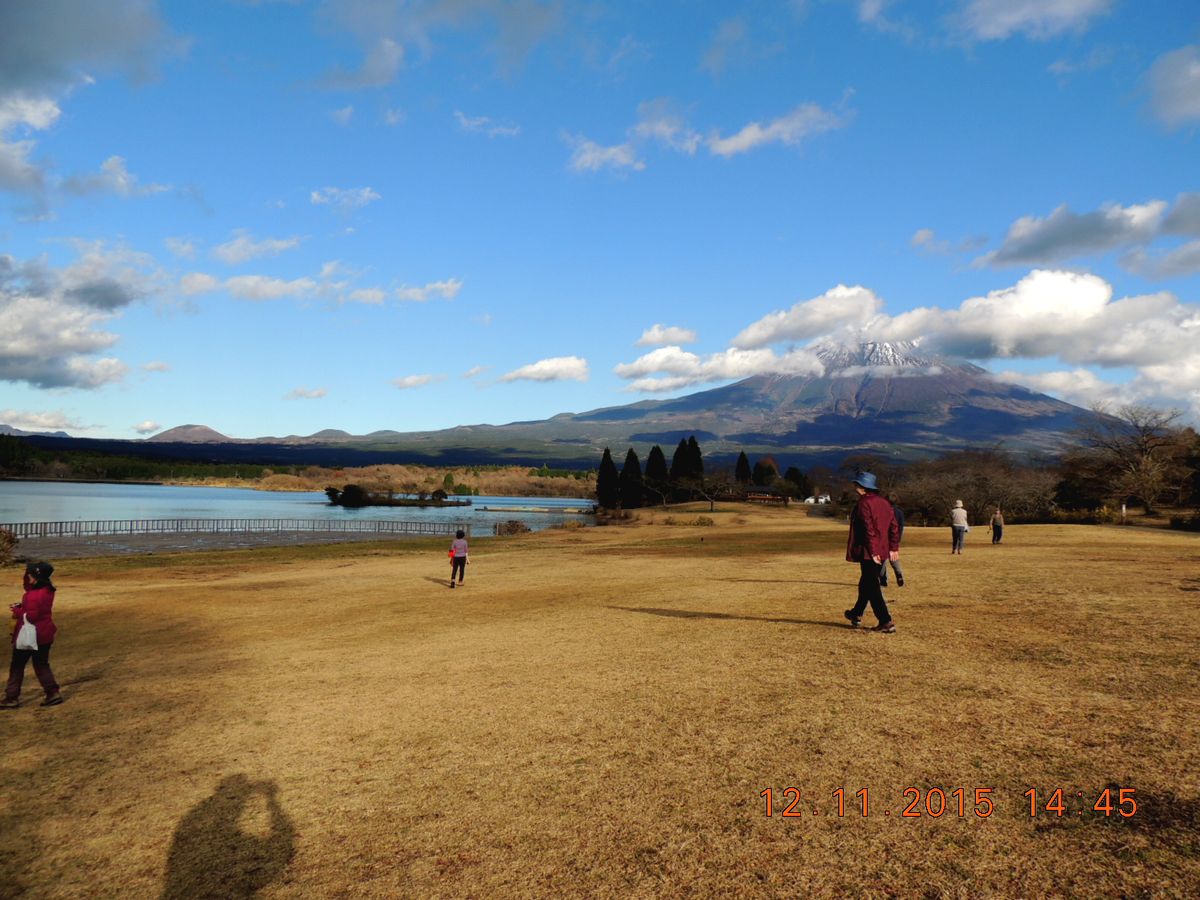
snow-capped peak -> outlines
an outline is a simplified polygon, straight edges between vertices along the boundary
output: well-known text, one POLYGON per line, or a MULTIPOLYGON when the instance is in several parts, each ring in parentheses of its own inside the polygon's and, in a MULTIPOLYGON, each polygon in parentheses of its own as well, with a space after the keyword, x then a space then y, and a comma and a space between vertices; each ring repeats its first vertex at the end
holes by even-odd
POLYGON ((911 341, 890 342, 864 342, 856 344, 823 343, 811 348, 826 367, 826 371, 860 367, 914 368, 926 369, 941 365, 945 362, 938 357, 921 353, 917 344, 911 341))

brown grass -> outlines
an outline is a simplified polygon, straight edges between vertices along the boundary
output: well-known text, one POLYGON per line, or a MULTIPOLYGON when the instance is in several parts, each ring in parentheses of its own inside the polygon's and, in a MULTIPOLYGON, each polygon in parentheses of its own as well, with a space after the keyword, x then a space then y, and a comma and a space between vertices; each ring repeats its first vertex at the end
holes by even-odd
POLYGON ((57 574, 60 639, 51 657, 69 702, 41 710, 31 671, 21 709, 1 712, 0 894, 33 896, 239 896, 260 885, 264 897, 455 896, 1194 896, 1200 885, 1199 536, 1137 529, 1011 525, 1000 548, 973 530, 963 557, 949 555, 947 529, 908 529, 904 556, 908 585, 887 591, 900 632, 887 636, 849 630, 840 615, 853 598, 857 568, 843 562, 844 526, 787 509, 707 510, 707 504, 673 511, 678 520, 712 515, 709 527, 642 526, 551 531, 475 543, 464 590, 447 591, 444 541, 65 562, 57 574), (1108 785, 1137 789, 1135 817, 1028 815, 1027 789, 1066 788, 1093 797, 1108 785), (907 788, 992 788, 993 815, 900 818, 907 788), (783 789, 802 790, 801 818, 781 818, 783 789), (848 815, 838 819, 830 792, 845 787, 848 815), (869 817, 858 815, 854 791, 869 789, 869 817), (775 790, 775 818, 765 818, 761 790, 775 790))

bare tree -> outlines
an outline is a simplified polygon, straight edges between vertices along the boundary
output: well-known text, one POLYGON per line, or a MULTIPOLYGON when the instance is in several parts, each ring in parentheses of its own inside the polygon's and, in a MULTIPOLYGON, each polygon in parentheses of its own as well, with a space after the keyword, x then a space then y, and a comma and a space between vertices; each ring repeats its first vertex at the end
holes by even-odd
POLYGON ((1103 404, 1092 407, 1097 416, 1079 432, 1078 437, 1085 456, 1090 456, 1108 475, 1114 490, 1122 495, 1134 497, 1142 503, 1147 515, 1152 514, 1154 506, 1167 490, 1178 490, 1186 475, 1180 462, 1182 450, 1181 429, 1174 424, 1182 416, 1179 409, 1162 410, 1147 406, 1133 404, 1121 406, 1112 414, 1103 404))

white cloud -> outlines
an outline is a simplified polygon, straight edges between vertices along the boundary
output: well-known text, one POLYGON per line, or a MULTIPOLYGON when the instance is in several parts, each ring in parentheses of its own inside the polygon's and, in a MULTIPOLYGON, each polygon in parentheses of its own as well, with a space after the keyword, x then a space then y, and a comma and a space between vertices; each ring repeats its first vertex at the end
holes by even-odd
POLYGON ((323 398, 328 394, 327 389, 323 388, 315 388, 311 389, 303 387, 297 387, 286 394, 284 399, 318 399, 323 398))
POLYGON ((332 89, 343 90, 386 86, 394 80, 404 62, 404 51, 402 46, 389 37, 382 37, 369 46, 365 59, 358 70, 350 72, 338 68, 325 77, 325 86, 332 89))
POLYGON ((447 300, 454 299, 461 290, 463 284, 459 279, 451 278, 443 281, 431 282, 419 287, 402 285, 394 291, 396 298, 402 301, 425 302, 435 295, 447 300))
POLYGON ((670 148, 692 156, 702 141, 701 135, 689 127, 681 114, 674 110, 672 103, 667 97, 641 103, 638 107, 638 120, 632 130, 632 135, 639 139, 653 140, 670 148))
POLYGON ((324 80, 330 88, 345 89, 385 86, 393 81, 404 63, 405 50, 411 48, 424 58, 433 55, 438 47, 435 37, 436 32, 470 30, 495 32, 487 42, 499 55, 502 66, 507 69, 517 66, 534 47, 558 28, 562 20, 562 4, 516 0, 434 0, 418 3, 378 2, 370 0, 326 0, 321 6, 322 15, 339 27, 353 34, 361 43, 366 55, 362 66, 356 71, 333 70, 324 80))
POLYGON ((514 137, 520 134, 520 127, 498 123, 486 116, 476 117, 470 117, 459 111, 455 111, 454 115, 460 127, 464 131, 485 135, 489 137, 514 137))
POLYGON ((805 340, 828 334, 842 328, 862 328, 882 310, 882 300, 871 291, 861 286, 839 285, 820 296, 796 304, 788 310, 771 313, 748 326, 732 340, 734 347, 752 348, 789 340, 805 340))
POLYGON ((318 190, 313 190, 310 194, 311 203, 315 205, 329 205, 344 210, 363 207, 372 202, 382 199, 380 194, 368 187, 346 189, 329 187, 318 190))
POLYGON ((382 304, 387 299, 387 292, 379 288, 363 288, 350 291, 345 297, 345 301, 376 305, 382 304))
POLYGON ((466 379, 472 379, 486 372, 491 367, 480 365, 471 368, 463 373, 462 377, 466 379))
POLYGON ((599 171, 605 168, 621 169, 644 170, 645 164, 638 157, 635 149, 630 142, 612 146, 603 146, 582 136, 566 136, 566 140, 574 147, 568 165, 572 170, 581 172, 590 171, 599 171))
POLYGON ((589 375, 588 364, 585 359, 575 356, 544 359, 516 369, 501 376, 500 381, 509 382, 524 380, 543 382, 571 380, 586 381, 589 375))
POLYGON ((806 349, 791 350, 781 355, 769 349, 746 350, 735 347, 703 357, 675 346, 658 348, 630 363, 617 365, 613 370, 619 377, 633 380, 626 390, 640 392, 659 392, 675 390, 693 384, 743 378, 763 374, 823 374, 824 366, 814 354, 806 349))
POLYGON ((142 185, 136 176, 128 171, 124 158, 117 156, 111 156, 102 163, 98 173, 85 176, 74 176, 63 182, 63 187, 67 192, 79 195, 98 193, 108 193, 122 197, 147 196, 163 193, 170 190, 170 186, 154 183, 142 185))
MULTIPOLYGON (((1196 247, 1190 244, 1169 249, 1147 250, 1145 246, 1167 235, 1200 236, 1200 193, 1182 193, 1173 204, 1157 199, 1126 207, 1112 202, 1087 213, 1074 213, 1063 204, 1046 217, 1024 216, 1011 226, 1000 248, 975 258, 973 266, 1046 265, 1075 257, 1101 253, 1120 248, 1135 248, 1121 258, 1121 264, 1130 271, 1151 278, 1178 277, 1196 271, 1196 247)), ((918 245, 924 230, 913 237, 914 246, 918 245)))
POLYGON ((195 272, 186 274, 180 279, 179 288, 184 295, 190 296, 216 291, 220 286, 220 281, 213 276, 205 273, 195 272))
POLYGON ((86 426, 71 418, 61 411, 51 412, 34 412, 12 409, 0 410, 0 422, 14 428, 24 431, 38 432, 75 431, 86 430, 86 426))
POLYGON ((405 390, 419 388, 427 385, 431 383, 443 380, 445 376, 441 375, 423 374, 418 374, 399 377, 392 380, 392 384, 399 389, 405 390))
POLYGON ((1138 367, 1193 358, 1200 343, 1200 308, 1183 303, 1169 292, 1112 299, 1112 286, 1096 275, 1036 269, 1013 286, 966 300, 955 310, 924 307, 872 323, 872 333, 885 340, 922 339, 922 343, 971 360, 1013 357, 1061 359, 1070 364, 1138 367))
POLYGON ((196 254, 196 248, 195 243, 191 240, 186 238, 172 237, 168 237, 164 239, 164 244, 171 253, 178 257, 186 259, 193 259, 196 254))
POLYGON ((257 242, 250 234, 242 230, 238 230, 234 239, 213 248, 212 254, 227 265, 240 264, 259 257, 275 255, 298 246, 305 239, 298 236, 283 238, 267 238, 257 242))
POLYGON ((745 59, 749 54, 750 45, 747 26, 745 20, 735 16, 720 23, 709 47, 704 53, 700 67, 715 76, 720 76, 731 62, 745 59))
POLYGON ((59 89, 78 81, 82 75, 117 68, 139 77, 150 75, 154 58, 172 46, 155 5, 144 0, 106 0, 102 3, 81 5, 75 0, 39 0, 33 3, 0 3, 0 86, 10 90, 59 89))
POLYGON ((1121 262, 1122 266, 1133 273, 1155 280, 1187 276, 1200 271, 1200 240, 1194 240, 1165 252, 1152 253, 1140 248, 1134 250, 1122 257, 1121 262))
POLYGON ((1036 373, 1026 373, 1014 371, 997 372, 995 377, 1002 381, 1018 384, 1038 392, 1048 394, 1085 408, 1102 403, 1122 403, 1133 402, 1135 398, 1126 385, 1119 385, 1103 380, 1089 370, 1081 368, 1071 370, 1036 373))
POLYGON ((252 300, 273 300, 288 297, 300 298, 310 296, 317 290, 318 285, 314 280, 307 278, 299 278, 290 281, 261 275, 246 275, 229 278, 225 281, 224 287, 234 297, 252 300))
POLYGON ((396 126, 403 123, 405 119, 405 114, 403 110, 396 108, 389 108, 384 111, 382 118, 385 124, 389 126, 396 126))
POLYGON ((1069 31, 1083 32, 1093 18, 1106 14, 1112 5, 1112 0, 970 0, 957 16, 957 24, 971 37, 978 40, 1001 40, 1018 33, 1040 41, 1069 31))
POLYGON ((334 110, 330 114, 330 118, 337 124, 344 127, 349 125, 352 119, 354 112, 354 107, 351 105, 334 110))
POLYGON ((707 140, 707 146, 712 153, 727 158, 772 143, 781 143, 787 146, 796 146, 809 136, 841 128, 848 124, 849 117, 833 112, 813 103, 806 103, 764 125, 758 122, 751 122, 730 137, 721 137, 718 132, 713 132, 707 140))
POLYGON ((910 246, 928 253, 943 254, 950 252, 950 245, 948 241, 937 239, 934 230, 927 228, 923 228, 915 232, 910 240, 910 246))
MULTIPOLYGON (((33 140, 11 140, 10 133, 17 132, 42 131, 51 127, 61 114, 57 103, 47 98, 16 93, 0 96, 0 189, 38 193, 44 189, 45 177, 42 169, 29 160, 36 145, 33 140)), ((0 38, 0 48, 4 39, 0 38)))
POLYGON ((677 345, 695 342, 697 336, 695 331, 679 327, 665 326, 657 323, 644 332, 635 345, 640 346, 656 346, 673 344, 677 345))
POLYGON ((1160 120, 1172 128, 1200 121, 1200 45, 1193 44, 1165 54, 1154 63, 1148 75, 1153 109, 1160 120))
POLYGON ((1124 207, 1117 204, 1106 204, 1096 211, 1080 214, 1072 213, 1065 204, 1058 207, 1047 218, 1028 216, 1018 219, 1010 228, 1000 248, 977 259, 975 264, 1012 265, 1045 264, 1082 255, 1102 252, 1125 245, 1147 241, 1153 238, 1162 222, 1168 205, 1165 201, 1155 200, 1143 204, 1124 207))
POLYGON ((168 372, 172 369, 169 364, 163 361, 154 360, 143 364, 141 367, 144 371, 156 373, 164 373, 168 372))
POLYGON ((146 435, 155 433, 161 430, 162 426, 158 422, 151 420, 145 420, 131 427, 133 431, 141 435, 146 435))

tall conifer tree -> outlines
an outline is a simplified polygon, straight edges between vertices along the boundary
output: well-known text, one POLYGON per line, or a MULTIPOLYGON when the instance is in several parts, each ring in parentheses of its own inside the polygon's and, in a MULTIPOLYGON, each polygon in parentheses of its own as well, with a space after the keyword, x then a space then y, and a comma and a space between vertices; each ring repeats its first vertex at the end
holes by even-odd
POLYGON ((643 475, 643 486, 647 501, 656 500, 665 504, 668 491, 670 476, 664 453, 659 445, 654 445, 649 452, 643 475))
POLYGON ((748 458, 743 450, 740 453, 735 466, 735 479, 739 484, 744 485, 748 484, 751 480, 752 476, 751 469, 748 458))
POLYGON ((644 501, 643 478, 640 462, 634 448, 629 448, 619 479, 619 490, 622 509, 631 509, 640 508, 644 501))
POLYGON ((694 435, 688 438, 687 446, 688 454, 688 476, 702 482, 703 481, 704 471, 702 453, 694 435))
POLYGON ((597 476, 597 502, 603 509, 616 509, 619 503, 620 493, 619 474, 611 456, 610 450, 606 447, 600 464, 597 476))

